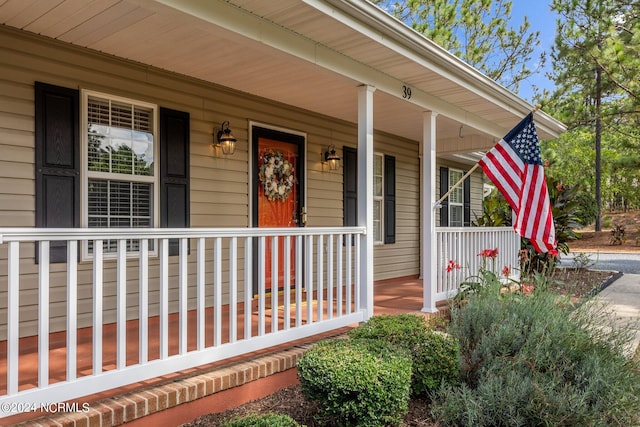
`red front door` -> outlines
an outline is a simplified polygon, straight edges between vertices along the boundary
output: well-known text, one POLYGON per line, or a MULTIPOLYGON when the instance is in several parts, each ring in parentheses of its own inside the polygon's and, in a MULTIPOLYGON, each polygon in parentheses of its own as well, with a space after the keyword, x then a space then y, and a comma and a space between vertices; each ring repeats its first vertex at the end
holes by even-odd
MULTIPOLYGON (((300 219, 302 206, 303 172, 304 137, 296 135, 259 127, 253 127, 254 160, 256 181, 254 179, 254 226, 269 228, 294 227, 302 226, 300 219)), ((295 285, 295 242, 291 240, 291 252, 285 255, 284 238, 278 238, 277 266, 273 264, 272 238, 267 238, 265 244, 265 289, 270 290, 273 286, 273 271, 274 267, 278 269, 276 278, 278 289, 283 286, 285 277, 284 264, 285 257, 289 257, 290 263, 290 284, 295 285)))

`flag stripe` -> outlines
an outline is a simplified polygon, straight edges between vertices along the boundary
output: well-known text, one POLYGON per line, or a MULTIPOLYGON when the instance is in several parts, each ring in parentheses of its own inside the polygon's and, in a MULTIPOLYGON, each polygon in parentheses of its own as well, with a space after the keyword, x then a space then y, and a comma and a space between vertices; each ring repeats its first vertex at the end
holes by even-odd
POLYGON ((487 154, 480 162, 484 171, 505 196, 512 209, 517 210, 519 197, 518 196, 521 186, 521 180, 519 176, 520 165, 513 161, 513 154, 508 152, 512 151, 509 146, 507 149, 501 146, 502 141, 487 154))
POLYGON ((540 156, 540 149, 532 114, 529 114, 488 152, 479 162, 484 172, 503 195, 514 211, 516 218, 514 224, 515 231, 523 237, 530 239, 535 249, 540 252, 546 252, 556 247, 555 231, 545 175, 540 156))

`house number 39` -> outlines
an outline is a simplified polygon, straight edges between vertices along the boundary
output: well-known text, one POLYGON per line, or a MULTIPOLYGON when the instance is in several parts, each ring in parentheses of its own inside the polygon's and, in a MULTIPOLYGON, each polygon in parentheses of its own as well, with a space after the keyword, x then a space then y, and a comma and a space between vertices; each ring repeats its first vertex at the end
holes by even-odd
POLYGON ((405 85, 403 85, 402 88, 402 97, 405 99, 411 99, 411 88, 405 85))

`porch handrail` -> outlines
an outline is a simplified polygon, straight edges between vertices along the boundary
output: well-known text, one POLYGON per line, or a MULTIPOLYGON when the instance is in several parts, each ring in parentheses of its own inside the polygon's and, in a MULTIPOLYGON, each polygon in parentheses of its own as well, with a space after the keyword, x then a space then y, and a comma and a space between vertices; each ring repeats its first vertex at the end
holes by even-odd
POLYGON ((437 263, 438 267, 435 299, 439 300, 452 297, 459 292, 459 286, 466 279, 478 272, 484 261, 479 254, 486 249, 498 249, 498 254, 490 263, 497 269, 495 273, 500 275, 503 268, 507 266, 509 273, 509 278, 515 279, 519 277, 519 262, 520 236, 509 226, 503 227, 436 227, 437 250, 438 258, 437 263), (454 266, 448 270, 449 261, 454 261, 454 266))
POLYGON ((366 227, 307 227, 273 228, 190 228, 186 229, 182 228, 0 228, 0 244, 13 241, 20 242, 28 242, 52 240, 110 240, 133 239, 137 238, 144 239, 199 238, 262 237, 277 236, 315 236, 331 234, 349 234, 362 235, 366 234, 366 227))

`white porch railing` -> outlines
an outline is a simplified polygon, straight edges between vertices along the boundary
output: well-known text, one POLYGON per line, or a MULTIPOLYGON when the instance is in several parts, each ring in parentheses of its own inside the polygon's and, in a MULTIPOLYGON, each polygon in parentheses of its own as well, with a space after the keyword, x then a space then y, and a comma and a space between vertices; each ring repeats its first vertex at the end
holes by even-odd
POLYGON ((460 283, 472 275, 476 275, 483 264, 483 258, 477 255, 486 249, 498 249, 498 254, 496 258, 487 260, 486 268, 493 268, 498 276, 506 265, 509 269, 511 278, 519 277, 519 263, 518 256, 520 248, 520 238, 511 227, 468 227, 462 228, 436 227, 438 261, 437 282, 436 301, 452 297, 457 293, 460 283), (447 272, 447 267, 450 261, 460 264, 460 269, 455 268, 447 272))
POLYGON ((366 320, 366 290, 361 290, 360 269, 361 241, 366 231, 363 227, 333 228, 253 229, 0 229, 0 283, 6 281, 6 300, 0 302, 7 307, 7 319, 0 319, 0 329, 6 327, 6 392, 0 396, 0 418, 26 406, 60 402, 284 343, 366 320), (34 312, 37 341, 37 366, 24 366, 19 360, 21 338, 25 335, 25 317, 34 312), (64 378, 50 379, 50 334, 57 328, 65 339, 66 374, 64 378), (66 264, 54 264, 49 261, 50 242, 67 241, 66 264), (104 324, 112 324, 116 332, 116 354, 105 356, 103 345, 104 324), (80 355, 79 336, 86 336, 82 328, 90 330, 89 354, 80 355), (89 260, 78 260, 79 249, 90 243, 92 254, 89 260), (169 256, 169 242, 172 238, 179 241, 179 256, 169 256), (127 253, 127 240, 139 241, 138 253, 127 253), (114 253, 103 253, 104 241, 116 241, 114 253), (30 369, 37 382, 30 385, 21 376, 30 369), (270 262, 270 284, 281 292, 269 292, 266 288, 270 262), (158 344, 150 349, 150 333, 158 344), (33 301, 20 303, 30 293, 33 301), (137 357, 131 355, 133 347, 137 347, 137 357))

